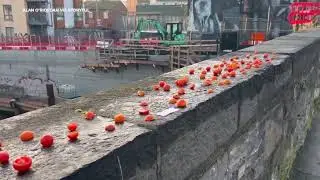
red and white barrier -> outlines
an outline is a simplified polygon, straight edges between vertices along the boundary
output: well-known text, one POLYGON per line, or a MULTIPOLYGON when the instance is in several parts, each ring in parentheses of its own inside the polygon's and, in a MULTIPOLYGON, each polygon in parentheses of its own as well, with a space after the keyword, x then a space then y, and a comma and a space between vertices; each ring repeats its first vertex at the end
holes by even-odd
POLYGON ((66 51, 81 51, 94 50, 95 48, 96 47, 82 46, 0 46, 0 50, 32 50, 53 51, 57 50, 66 51))

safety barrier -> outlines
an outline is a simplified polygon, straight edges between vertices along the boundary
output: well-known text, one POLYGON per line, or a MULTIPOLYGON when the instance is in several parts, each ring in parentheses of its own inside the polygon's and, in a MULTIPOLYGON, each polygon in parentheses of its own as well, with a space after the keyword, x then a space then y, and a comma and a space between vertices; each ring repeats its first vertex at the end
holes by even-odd
POLYGON ((315 17, 320 15, 320 2, 295 2, 290 5, 290 12, 288 16, 288 21, 293 25, 299 24, 303 24, 312 23, 315 18, 315 17))
POLYGON ((54 50, 83 51, 88 50, 95 49, 97 44, 97 40, 95 39, 90 39, 92 38, 86 39, 76 38, 72 36, 56 37, 50 36, 46 36, 24 35, 26 36, 21 35, 17 35, 12 37, 0 36, 0 50, 43 50, 45 51, 50 50, 54 50))
POLYGON ((81 51, 94 50, 95 48, 96 47, 80 46, 0 46, 0 50, 26 50, 31 50, 48 51, 60 50, 65 51, 81 51))

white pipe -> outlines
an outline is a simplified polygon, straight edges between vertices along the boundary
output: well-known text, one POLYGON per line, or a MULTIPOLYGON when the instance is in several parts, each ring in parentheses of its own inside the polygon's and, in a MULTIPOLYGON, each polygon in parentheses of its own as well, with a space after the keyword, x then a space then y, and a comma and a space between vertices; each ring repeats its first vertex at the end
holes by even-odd
POLYGON ((267 23, 266 32, 266 36, 269 32, 269 27, 270 15, 270 11, 271 9, 269 5, 268 10, 268 14, 267 23))
MULTIPOLYGON (((83 15, 83 26, 85 26, 86 22, 86 12, 83 12, 82 17, 83 15)), ((82 0, 82 8, 85 9, 85 0, 82 0)))

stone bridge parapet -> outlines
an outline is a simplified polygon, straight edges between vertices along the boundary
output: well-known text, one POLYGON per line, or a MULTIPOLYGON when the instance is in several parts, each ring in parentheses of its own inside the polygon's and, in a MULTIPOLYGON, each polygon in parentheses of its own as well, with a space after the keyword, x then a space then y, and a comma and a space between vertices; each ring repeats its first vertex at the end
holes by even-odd
MULTIPOLYGON (((319 108, 320 80, 320 29, 316 29, 305 32, 295 33, 282 37, 214 59, 207 60, 191 66, 167 73, 155 78, 149 78, 115 89, 64 102, 57 105, 16 116, 0 122, 0 137, 3 142, 3 149, 11 154, 10 166, 0 168, 0 179, 14 179, 51 180, 55 179, 76 180, 94 179, 101 180, 181 180, 185 179, 216 180, 274 179, 279 180, 287 179, 297 152, 302 146, 311 123, 319 108), (231 81, 231 85, 221 86, 215 82, 210 86, 203 87, 198 75, 209 65, 213 70, 215 64, 221 64, 221 60, 228 60, 236 56, 245 60, 248 53, 262 60, 265 52, 272 56, 271 65, 262 65, 260 69, 249 68, 246 75, 237 74, 231 81), (185 75, 189 76, 189 83, 195 83, 195 91, 185 87, 186 94, 182 96, 188 102, 187 107, 165 116, 156 115, 170 108, 169 99, 177 90, 175 80, 185 75), (27 155, 33 158, 32 170, 22 176, 17 176, 12 167, 12 160, 21 155, 27 155), (79 128, 79 141, 71 143, 67 141, 67 124, 72 121, 77 121, 79 128), (138 112, 142 100, 148 101, 150 112, 156 117, 156 121, 146 122, 138 112), (41 148, 39 144, 40 136, 50 132, 55 138, 55 146, 47 150, 41 148), (122 125, 116 125, 115 132, 105 132, 105 126, 113 123, 113 116, 122 112, 126 117, 126 122, 122 125), (19 140, 19 134, 25 130, 32 130, 36 135, 33 141, 24 143, 19 140), (152 86, 162 80, 170 84, 171 92, 153 91, 152 86), (90 110, 98 114, 94 120, 88 121, 75 109, 90 110), (138 90, 146 92, 144 98, 136 95, 138 90), (195 75, 188 75, 189 68, 196 70, 195 75), (211 87, 214 93, 207 93, 211 87)), ((205 76, 212 78, 211 71, 205 76)))

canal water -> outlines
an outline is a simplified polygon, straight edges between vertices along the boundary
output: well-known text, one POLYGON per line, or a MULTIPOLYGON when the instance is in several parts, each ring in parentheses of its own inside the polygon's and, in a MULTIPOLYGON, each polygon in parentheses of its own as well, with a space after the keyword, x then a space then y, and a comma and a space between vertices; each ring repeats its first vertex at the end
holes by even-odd
MULTIPOLYGON (((112 88, 148 77, 153 76, 157 76, 168 71, 168 69, 150 65, 140 65, 137 69, 136 65, 129 65, 125 68, 120 68, 119 71, 114 70, 110 70, 107 72, 98 71, 94 72, 87 69, 81 68, 81 64, 91 62, 95 59, 94 53, 90 54, 82 54, 78 52, 74 53, 70 52, 57 52, 54 54, 48 54, 36 52, 6 51, 0 51, 0 84, 5 84, 23 86, 29 95, 40 96, 46 96, 46 91, 44 82, 48 79, 58 87, 62 85, 70 85, 75 87, 77 97, 87 94, 112 88)), ((0 118, 4 115, 0 111, 0 118)))
POLYGON ((79 67, 84 63, 92 63, 95 58, 94 54, 89 55, 85 58, 83 58, 83 54, 66 52, 60 52, 54 55, 50 54, 34 55, 27 54, 24 51, 15 53, 22 53, 20 57, 10 51, 5 53, 6 57, 1 50, 0 52, 0 84, 19 85, 30 91, 28 94, 31 94, 45 90, 41 84, 41 80, 49 79, 52 82, 58 86, 66 84, 74 85, 79 96, 81 96, 85 94, 112 88, 151 76, 157 76, 168 71, 168 68, 163 69, 160 67, 149 65, 139 65, 138 70, 135 65, 129 65, 125 68, 120 68, 118 72, 115 70, 110 70, 107 72, 96 71, 96 72, 79 67))

